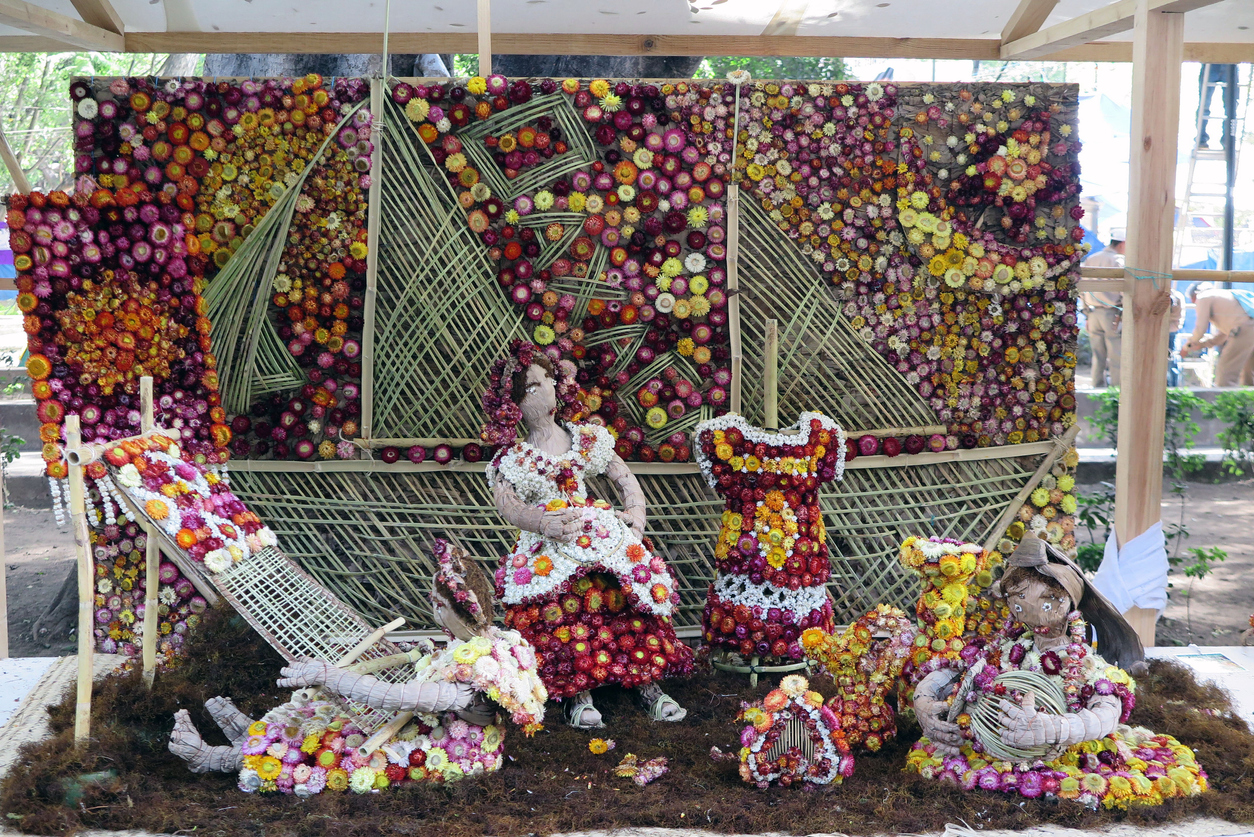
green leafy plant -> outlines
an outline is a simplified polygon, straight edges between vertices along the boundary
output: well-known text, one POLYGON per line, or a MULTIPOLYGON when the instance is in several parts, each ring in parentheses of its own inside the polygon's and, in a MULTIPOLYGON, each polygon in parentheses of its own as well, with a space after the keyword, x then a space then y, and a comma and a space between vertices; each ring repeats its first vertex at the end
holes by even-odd
POLYGON ((3 475, 4 486, 3 491, 5 507, 9 505, 7 500, 8 494, 7 481, 9 465, 20 457, 22 446, 26 443, 23 438, 10 433, 4 428, 0 427, 0 471, 3 475))
POLYGON ((1188 558, 1169 557, 1169 564, 1172 570, 1181 571, 1189 580, 1188 586, 1182 593, 1186 601, 1186 622, 1188 631, 1192 635, 1191 614, 1191 595, 1194 583, 1210 574, 1214 569, 1214 564, 1222 562, 1228 557, 1228 553, 1220 547, 1193 547, 1188 550, 1188 558))
POLYGON ((1219 419, 1226 427, 1217 434, 1217 438, 1223 446, 1223 467, 1230 473, 1238 476, 1254 470, 1254 390, 1227 390, 1217 394, 1214 404, 1208 406, 1206 413, 1209 417, 1219 419))
POLYGON ((1114 513, 1115 487, 1112 483, 1102 481, 1100 491, 1093 494, 1078 494, 1077 517, 1086 530, 1091 542, 1079 546, 1077 550, 1077 562, 1084 571, 1097 571, 1104 554, 1104 547, 1113 525, 1114 513))

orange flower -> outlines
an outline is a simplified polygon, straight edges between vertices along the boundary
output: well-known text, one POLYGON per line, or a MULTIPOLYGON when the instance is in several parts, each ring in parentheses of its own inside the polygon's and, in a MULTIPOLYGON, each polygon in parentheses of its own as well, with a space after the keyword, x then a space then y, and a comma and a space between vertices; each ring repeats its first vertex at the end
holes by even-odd
POLYGON ((163 520, 168 517, 169 511, 167 505, 163 501, 156 499, 150 499, 145 504, 145 512, 153 519, 158 521, 163 520))
POLYGON ((196 544, 197 540, 196 534, 191 530, 187 528, 181 528, 176 535, 176 542, 182 549, 187 549, 196 544))
POLYGON ((546 555, 541 555, 535 561, 533 566, 534 574, 542 576, 548 576, 551 572, 553 568, 553 564, 551 558, 546 555))
POLYGON ((626 555, 633 563, 637 563, 645 558, 646 552, 642 545, 637 543, 629 544, 626 550, 626 555))

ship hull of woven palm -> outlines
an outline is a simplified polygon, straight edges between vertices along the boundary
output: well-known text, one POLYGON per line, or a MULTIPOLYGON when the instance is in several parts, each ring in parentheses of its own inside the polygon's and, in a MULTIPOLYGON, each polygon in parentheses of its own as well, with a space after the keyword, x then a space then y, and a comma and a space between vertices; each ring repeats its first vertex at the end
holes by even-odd
MULTIPOLYGON (((451 538, 490 568, 511 550, 515 533, 498 517, 480 465, 392 465, 385 474, 370 470, 373 462, 345 463, 335 472, 300 470, 253 469, 241 462, 232 471, 232 488, 274 529, 285 552, 369 622, 381 624, 403 615, 411 628, 434 627, 425 591, 434 568, 429 557, 436 537, 451 538)), ((895 556, 904 538, 919 533, 979 543, 1005 551, 1017 535, 1032 531, 1027 519, 1040 517, 1030 498, 1043 479, 1066 470, 1063 444, 1048 443, 911 455, 858 457, 849 462, 843 481, 824 488, 820 495, 832 565, 830 584, 836 623, 849 623, 880 603, 912 605, 915 580, 900 568, 895 556)), ((698 634, 708 586, 714 577, 714 552, 724 501, 710 490, 695 466, 634 465, 650 508, 647 531, 675 577, 682 600, 674 619, 683 636, 698 634)), ((595 482, 589 487, 596 496, 613 497, 612 486, 595 482)))

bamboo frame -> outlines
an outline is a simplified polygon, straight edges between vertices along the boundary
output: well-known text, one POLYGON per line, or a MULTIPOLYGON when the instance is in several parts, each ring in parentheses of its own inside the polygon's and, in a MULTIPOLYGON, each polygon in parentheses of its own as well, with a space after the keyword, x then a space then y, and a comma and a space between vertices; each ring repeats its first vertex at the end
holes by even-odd
POLYGON ((7 659, 9 655, 8 616, 8 605, 4 540, 4 480, 2 472, 0 472, 0 659, 7 659))
MULTIPOLYGON (((70 496, 70 515, 77 561, 78 595, 77 650, 78 662, 74 738, 76 746, 83 746, 90 734, 90 713, 95 639, 94 632, 94 565, 85 507, 86 488, 82 465, 71 461, 68 468, 70 496)), ((81 430, 79 416, 68 415, 64 424, 67 448, 72 451, 81 444, 81 430)))
MULTIPOLYGON (((155 677, 158 622, 157 618, 159 577, 160 549, 151 526, 143 526, 147 535, 145 553, 145 608, 142 643, 143 680, 150 689, 155 677)), ((153 400, 153 377, 144 375, 140 381, 141 419, 141 433, 145 435, 152 433, 155 428, 153 400)))
MULTIPOLYGON (((367 267, 363 317, 362 352, 362 409, 360 422, 361 434, 366 439, 371 438, 373 425, 376 303, 377 299, 379 250, 381 187, 383 162, 381 149, 371 158, 371 181, 368 194, 367 235, 367 267)), ((371 128, 371 143, 379 150, 387 111, 382 106, 385 86, 381 80, 372 79, 370 83, 370 107, 374 118, 371 128)), ((385 51, 385 71, 388 58, 385 51)))
POLYGON ((764 428, 772 431, 779 430, 779 344, 778 321, 772 317, 765 320, 764 368, 763 383, 764 393, 763 398, 764 428))

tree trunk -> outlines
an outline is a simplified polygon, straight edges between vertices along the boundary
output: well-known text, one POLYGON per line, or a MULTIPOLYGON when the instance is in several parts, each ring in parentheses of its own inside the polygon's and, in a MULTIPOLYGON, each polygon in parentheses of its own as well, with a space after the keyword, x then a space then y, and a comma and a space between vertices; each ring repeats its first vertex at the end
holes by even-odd
MULTIPOLYGON (((271 78, 300 76, 317 72, 326 78, 341 77, 368 78, 379 74, 381 54, 210 54, 205 56, 203 77, 271 78)), ((392 75, 403 77, 427 75, 448 76, 448 70, 438 55, 392 54, 389 68, 392 75)))
POLYGON ((704 56, 592 56, 570 55, 492 55, 493 70, 510 77, 544 77, 561 79, 569 77, 636 78, 691 78, 704 56))
POLYGON ((174 77, 183 77, 195 75, 197 66, 202 58, 202 54, 175 53, 168 56, 161 69, 159 75, 174 77))

